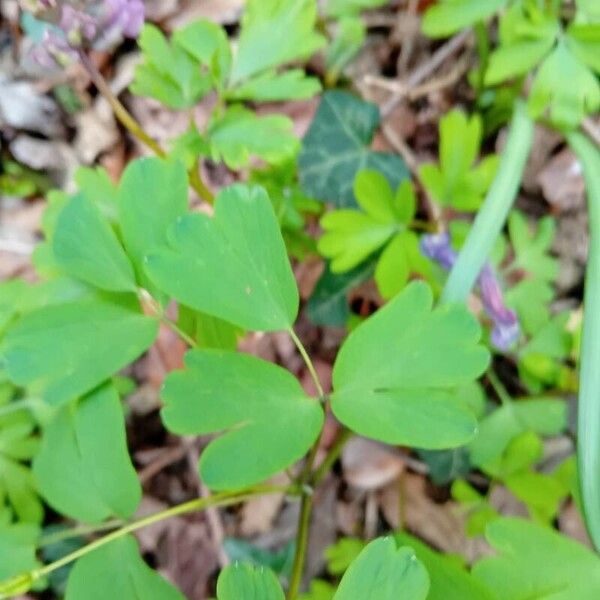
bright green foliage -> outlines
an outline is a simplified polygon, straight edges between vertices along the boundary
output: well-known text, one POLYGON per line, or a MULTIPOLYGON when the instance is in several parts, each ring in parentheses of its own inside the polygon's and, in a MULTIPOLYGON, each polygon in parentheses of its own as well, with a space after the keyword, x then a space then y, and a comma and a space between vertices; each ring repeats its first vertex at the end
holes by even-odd
POLYGON ((420 177, 429 195, 443 206, 449 206, 462 211, 474 211, 478 209, 495 176, 498 164, 498 157, 494 155, 487 156, 475 165, 480 154, 482 138, 482 122, 479 115, 468 116, 460 110, 452 110, 440 119, 439 128, 440 143, 439 147, 440 161, 439 165, 429 163, 420 167, 420 177))
POLYGON ((248 3, 243 17, 237 54, 232 68, 230 82, 234 85, 266 72, 276 77, 275 69, 281 65, 309 57, 323 45, 325 39, 314 30, 317 14, 315 0, 299 0, 292 2, 285 0, 254 0, 248 3))
POLYGON ((329 91, 324 94, 314 119, 303 141, 303 147, 298 159, 299 175, 304 191, 310 196, 320 200, 333 202, 338 207, 356 206, 352 186, 358 172, 365 169, 371 169, 383 173, 392 187, 397 187, 401 181, 408 177, 408 171, 403 161, 397 156, 392 154, 372 151, 370 145, 380 121, 379 111, 376 105, 363 101, 348 93, 340 91, 329 91))
POLYGON ((232 89, 225 92, 226 98, 230 100, 250 100, 258 102, 271 102, 284 101, 289 99, 296 100, 311 98, 320 91, 321 87, 318 79, 311 77, 307 77, 302 69, 292 69, 277 75, 274 71, 268 71, 236 86, 232 89))
POLYGON ((327 49, 325 60, 325 64, 327 72, 326 77, 329 82, 333 82, 337 81, 345 66, 350 63, 360 50, 364 43, 366 38, 366 27, 360 18, 352 16, 346 16, 341 18, 337 24, 335 36, 327 49))
MULTIPOLYGON (((117 189, 111 180, 109 175, 106 169, 100 167, 94 168, 81 167, 76 172, 74 178, 80 193, 85 196, 100 209, 101 213, 113 224, 118 220, 118 212, 117 189)), ((47 225, 49 220, 56 219, 61 210, 59 201, 59 206, 44 212, 43 220, 46 225, 44 232, 46 237, 50 237, 47 225)), ((62 192, 51 192, 51 194, 56 193, 60 194, 62 192)))
POLYGON ((352 314, 348 305, 348 296, 351 291, 372 276, 374 271, 374 261, 368 261, 351 270, 341 274, 333 273, 330 268, 330 263, 326 264, 325 269, 315 288, 307 306, 307 313, 312 322, 318 325, 326 325, 338 327, 344 327, 352 314))
POLYGON ((272 164, 280 163, 288 159, 295 154, 299 146, 298 142, 292 131, 293 123, 289 118, 281 115, 274 115, 259 117, 252 111, 239 106, 233 106, 223 114, 213 119, 209 125, 208 134, 211 156, 213 160, 217 161, 221 160, 231 168, 235 170, 248 165, 251 156, 256 156, 272 164))
POLYGON ((467 536, 473 537, 483 535, 489 522, 495 519, 499 516, 495 508, 490 505, 485 496, 481 494, 474 488, 464 480, 458 479, 452 483, 451 492, 453 499, 459 502, 466 513, 465 532, 467 536))
POLYGON ((271 570, 262 567, 258 568, 246 563, 236 563, 223 569, 217 583, 217 600, 284 600, 284 594, 276 577, 271 570))
POLYGON ((124 244, 128 254, 133 260, 138 276, 143 285, 150 286, 150 291, 155 292, 143 271, 144 257, 154 249, 166 243, 168 225, 187 212, 188 204, 188 184, 187 175, 183 166, 176 162, 168 162, 158 158, 142 158, 130 163, 123 173, 118 190, 118 217, 124 244))
POLYGON ((383 298, 391 298, 405 286, 411 274, 416 273, 427 277, 431 275, 431 263, 419 252, 418 236, 409 230, 416 212, 416 198, 410 182, 405 180, 394 194, 387 180, 381 173, 374 171, 360 171, 356 177, 354 185, 354 193, 360 209, 342 209, 327 213, 320 221, 324 232, 318 244, 320 253, 331 260, 330 266, 332 273, 344 273, 359 265, 375 253, 383 249, 375 270, 375 278, 383 298))
POLYGON ((309 591, 307 593, 299 595, 299 600, 333 600, 336 591, 334 586, 327 582, 322 580, 316 579, 311 582, 309 591))
POLYGON ((429 585, 429 578, 426 570, 422 563, 417 559, 412 549, 406 546, 397 548, 393 538, 380 538, 370 543, 351 565, 343 578, 333 600, 397 600, 400 596, 404 600, 424 600, 428 597, 429 585))
POLYGON ((192 108, 211 88, 211 78, 207 73, 203 73, 196 60, 174 41, 170 44, 155 25, 146 24, 143 29, 138 41, 145 60, 136 67, 135 79, 131 86, 132 91, 138 95, 156 98, 164 105, 178 109, 192 108))
POLYGON ((426 600, 496 600, 495 594, 471 575, 453 558, 439 554, 414 537, 406 533, 399 533, 394 536, 398 543, 412 548, 418 560, 425 566, 430 578, 430 590, 426 600))
POLYGON ((15 412, 2 414, 2 410, 10 407, 10 403, 5 403, 2 398, 0 405, 0 514, 7 503, 20 521, 38 523, 43 519, 43 509, 37 494, 36 486, 31 472, 24 462, 31 460, 38 450, 39 442, 33 434, 36 426, 35 422, 27 412, 15 412))
POLYGON ((432 311, 432 295, 428 286, 419 282, 411 284, 390 302, 351 333, 339 352, 333 371, 334 392, 331 397, 332 409, 337 418, 357 433, 388 443, 435 449, 449 448, 468 442, 476 432, 476 419, 453 389, 474 379, 486 369, 489 358, 487 351, 478 344, 480 330, 476 321, 464 306, 447 305, 432 311))
POLYGON ((325 11, 328 16, 335 17, 342 17, 350 15, 358 15, 361 11, 376 8, 387 4, 389 0, 327 0, 325 7, 325 11))
POLYGON ((136 541, 133 537, 127 536, 112 542, 88 554, 77 561, 69 577, 65 600, 104 600, 108 598, 134 600, 184 600, 184 596, 174 587, 146 565, 140 556, 136 541))
MULTIPOLYGON (((36 558, 35 551, 39 536, 39 527, 29 524, 8 525, 2 522, 0 525, 0 580, 7 579, 18 575, 23 572, 30 570, 38 566, 38 562, 36 558)), ((0 597, 3 590, 0 586, 0 597)), ((23 590, 24 594, 29 588, 23 590)))
POLYGON ((557 277, 559 268, 558 261, 549 254, 555 235, 556 226, 554 220, 550 217, 544 217, 538 222, 537 231, 532 232, 525 216, 516 210, 509 215, 508 226, 510 239, 514 252, 514 259, 509 267, 509 272, 516 272, 522 277, 521 281, 511 288, 506 295, 507 304, 516 310, 518 314, 523 327, 528 334, 535 334, 542 326, 548 322, 550 315, 548 304, 553 297, 552 283, 557 277))
POLYGON ((24 316, 5 336, 1 351, 9 378, 18 385, 27 386, 32 394, 41 394, 48 403, 58 405, 74 399, 86 393, 142 354, 153 342, 157 333, 158 325, 155 319, 144 316, 129 303, 114 299, 101 299, 97 298, 44 307, 24 316))
POLYGON ((187 306, 220 318, 250 330, 274 331, 287 329, 294 323, 298 309, 298 292, 279 227, 270 201, 262 188, 236 185, 222 191, 216 200, 214 218, 200 213, 190 214, 179 218, 172 228, 169 237, 170 247, 151 253, 146 260, 146 270, 154 284, 187 306))
POLYGON ((163 420, 168 429, 180 435, 200 435, 225 431, 224 435, 210 443, 201 456, 200 471, 203 480, 211 489, 226 490, 242 488, 262 481, 291 465, 305 454, 319 434, 323 423, 323 412, 318 402, 306 396, 296 378, 282 368, 249 355, 227 352, 191 350, 185 357, 186 370, 173 373, 167 377, 162 394, 165 406, 162 412, 163 420))
POLYGON ((438 3, 433 5, 427 12, 423 20, 422 28, 425 35, 433 38, 446 37, 464 28, 489 18, 506 4, 508 0, 442 0, 438 3))
POLYGON ((325 557, 327 561, 327 571, 333 575, 340 575, 344 573, 352 563, 359 555, 366 546, 366 542, 360 539, 354 538, 342 538, 333 545, 328 547, 325 551, 325 557))
POLYGON ((178 322, 178 326, 195 340, 199 348, 208 348, 226 350, 236 350, 238 337, 243 334, 243 330, 225 321, 207 314, 192 310, 181 304, 178 308, 179 317, 178 322))
POLYGON ((506 518, 496 520, 489 524, 486 533, 487 541, 498 551, 498 556, 485 558, 476 564, 473 570, 474 576, 493 589, 499 600, 575 600, 594 600, 600 596, 600 559, 588 549, 574 541, 560 535, 550 529, 523 520, 506 518))
POLYGON ((69 275, 82 280, 103 290, 118 292, 135 292, 136 287, 134 270, 115 233, 108 222, 97 207, 86 196, 77 195, 70 199, 59 215, 53 240, 54 255, 59 266, 69 275))
POLYGON ((535 2, 515 2, 500 19, 500 45, 491 55, 485 78, 486 85, 495 85, 513 77, 523 76, 539 65, 538 71, 531 88, 529 107, 533 116, 546 118, 559 127, 571 129, 577 126, 585 115, 597 111, 600 106, 600 85, 596 76, 600 71, 598 52, 600 45, 600 29, 597 23, 572 24, 563 32, 555 5, 549 3, 545 9, 535 2))
POLYGON ((560 434, 566 427, 566 405, 565 401, 549 398, 536 398, 516 401, 502 406, 480 421, 479 434, 469 445, 471 462, 475 466, 485 468, 492 465, 500 459, 512 439, 519 435, 528 431, 532 431, 540 435, 550 436, 560 434))
POLYGON ((44 428, 42 446, 34 461, 34 472, 41 494, 53 508, 63 514, 83 522, 98 523, 109 517, 129 518, 135 511, 141 498, 141 488, 129 456, 126 442, 123 412, 117 393, 112 385, 106 384, 79 400, 62 407, 48 425, 44 428))

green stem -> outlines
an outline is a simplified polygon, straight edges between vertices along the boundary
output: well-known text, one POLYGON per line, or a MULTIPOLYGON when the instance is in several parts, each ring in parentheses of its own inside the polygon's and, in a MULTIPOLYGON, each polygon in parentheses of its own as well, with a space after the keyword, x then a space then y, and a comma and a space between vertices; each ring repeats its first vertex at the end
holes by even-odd
MULTIPOLYGON (((97 89, 108 102, 113 112, 120 123, 135 137, 161 158, 167 157, 167 154, 155 140, 149 136, 143 128, 114 94, 105 79, 95 65, 83 50, 79 50, 78 54, 81 63, 85 68, 97 89)), ((201 178, 197 168, 191 170, 188 174, 191 187, 196 191, 199 197, 211 204, 214 202, 214 197, 201 178)))
POLYGON ((330 449, 323 461, 314 473, 310 481, 313 488, 319 485, 338 459, 346 443, 351 437, 353 434, 349 429, 344 428, 339 434, 336 440, 330 449))
POLYGON ((512 399, 506 388, 497 375, 493 369, 494 368, 489 368, 487 372, 487 377, 489 381, 500 400, 503 405, 508 405, 512 403, 512 399))
POLYGON ((516 104, 509 135, 502 156, 498 172, 481 208, 476 217, 473 226, 449 276, 442 294, 442 301, 446 302, 466 300, 504 225, 519 188, 526 162, 532 145, 534 125, 528 114, 524 104, 519 100, 516 104))
POLYGON ((296 547, 289 587, 288 589, 287 600, 295 600, 299 592, 304 568, 305 559, 308 543, 309 525, 313 502, 313 498, 311 494, 303 493, 301 501, 299 524, 296 539, 296 547))
POLYGON ((578 133, 570 133, 568 140, 583 168, 588 200, 589 238, 589 253, 586 270, 584 303, 583 331, 581 344, 580 375, 578 409, 578 464, 581 498, 584 516, 589 534, 597 550, 600 550, 600 354, 600 152, 586 137, 578 133))
POLYGON ((114 519, 97 525, 82 525, 60 531, 43 536, 37 545, 38 549, 49 546, 65 540, 97 533, 103 532, 121 527, 126 523, 120 519, 114 519))
POLYGON ((477 94, 480 95, 485 87, 485 75, 488 67, 489 61, 490 48, 489 37, 485 22, 479 21, 474 26, 474 30, 479 58, 479 65, 477 77, 477 94))
POLYGON ((321 401, 325 400, 325 394, 319 378, 313 363, 304 346, 291 326, 288 331, 304 361, 311 376, 318 394, 321 401))
POLYGON ((293 486, 271 486, 265 485, 255 487, 247 490, 233 493, 221 493, 206 497, 198 498, 132 522, 117 530, 107 535, 102 537, 54 562, 44 566, 31 572, 31 581, 35 581, 105 545, 135 531, 172 517, 178 516, 216 506, 222 507, 237 504, 258 495, 263 495, 279 493, 297 493, 297 489, 293 486))

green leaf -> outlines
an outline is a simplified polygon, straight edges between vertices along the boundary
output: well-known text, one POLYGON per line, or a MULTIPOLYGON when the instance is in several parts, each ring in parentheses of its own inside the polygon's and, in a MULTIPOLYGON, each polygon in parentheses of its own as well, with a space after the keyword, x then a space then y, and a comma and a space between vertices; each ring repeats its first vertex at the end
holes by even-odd
MULTIPOLYGON (((4 507, 6 503, 11 507, 19 521, 33 523, 38 523, 42 521, 44 512, 32 473, 25 463, 30 461, 35 455, 39 446, 37 437, 33 436, 36 426, 34 419, 26 412, 21 411, 4 414, 0 418, 0 512, 4 507)), ((0 409, 10 409, 10 404, 0 403, 0 409)), ((9 399, 14 394, 9 389, 9 399)))
POLYGON ((380 538, 370 543, 352 564, 344 576, 333 600, 397 600, 400 593, 403 600, 424 600, 428 597, 429 585, 429 578, 424 566, 416 557, 412 549, 408 547, 397 548, 393 538, 380 538))
POLYGON ((222 190, 216 201, 214 217, 198 213, 183 216, 177 220, 169 235, 170 247, 153 253, 147 258, 146 270, 154 284, 186 305, 235 324, 245 329, 271 331, 290 329, 297 315, 299 299, 297 287, 277 221, 270 201, 262 188, 236 185, 222 190))
POLYGON ((325 7, 326 14, 332 17, 355 16, 364 10, 373 9, 387 4, 389 0, 327 0, 325 7))
POLYGON ((242 563, 246 562, 258 567, 265 567, 271 570, 277 575, 285 578, 289 578, 293 565, 295 549, 295 541, 291 540, 278 550, 271 550, 262 548, 244 539, 238 538, 226 538, 223 542, 223 548, 232 563, 242 563))
POLYGON ((209 444, 202 454, 199 467, 202 479, 211 489, 222 490, 239 489, 262 481, 288 467, 303 456, 317 437, 323 424, 323 412, 318 402, 306 396, 296 378, 282 368, 249 355, 207 350, 192 350, 185 355, 186 370, 168 375, 161 395, 165 405, 162 412, 163 421, 168 429, 180 435, 197 435, 225 432, 222 436, 209 444))
POLYGON ((108 300, 90 299, 45 307, 24 316, 8 332, 3 342, 2 353, 9 378, 18 385, 27 386, 32 394, 40 393, 48 403, 56 405, 70 401, 86 393, 141 355, 153 343, 159 326, 156 320, 145 316, 128 305, 108 300))
POLYGON ((308 592, 299 596, 297 600, 332 600, 336 591, 334 585, 322 580, 316 579, 310 582, 310 588, 308 592))
POLYGON ((446 556, 434 551, 416 538, 406 533, 402 532, 394 535, 397 542, 402 545, 411 546, 418 560, 425 566, 430 578, 430 590, 426 600, 497 600, 493 592, 473 577, 450 556, 446 556))
POLYGON ((169 107, 177 109, 183 109, 192 107, 210 90, 212 85, 211 76, 202 72, 196 60, 174 41, 170 44, 158 28, 153 25, 147 24, 143 28, 138 42, 145 60, 136 66, 134 82, 130 86, 133 93, 142 96, 152 97, 169 107))
POLYGON ((199 19, 176 31, 173 36, 173 43, 182 48, 197 61, 202 65, 208 68, 212 79, 212 83, 220 89, 224 87, 231 68, 231 51, 227 34, 221 26, 207 20, 199 19))
POLYGON ((300 144, 293 133, 293 124, 290 119, 282 115, 271 115, 259 118, 253 111, 240 106, 232 106, 223 115, 215 119, 210 123, 208 133, 212 159, 216 161, 224 161, 230 169, 237 170, 248 165, 251 157, 255 156, 263 159, 269 163, 275 164, 283 162, 293 156, 297 151, 300 144))
POLYGON ((44 428, 41 448, 34 460, 33 470, 41 493, 50 505, 60 513, 86 523, 99 523, 109 517, 127 518, 133 515, 141 499, 141 488, 127 450, 123 412, 118 395, 111 384, 105 384, 81 399, 61 408, 48 425, 44 428))
POLYGON ((344 68, 351 62, 361 49, 366 39, 366 28, 361 19, 353 16, 345 16, 339 20, 333 40, 327 49, 325 60, 325 64, 327 72, 326 76, 328 81, 333 82, 337 81, 344 68))
POLYGON ((351 564, 360 554, 367 544, 363 540, 355 538, 341 538, 333 545, 328 547, 324 552, 327 563, 327 569, 330 574, 335 575, 341 575, 349 568, 351 564))
POLYGON ((227 567, 220 573, 217 584, 217 600, 284 600, 285 596, 277 578, 271 570, 263 567, 258 568, 246 563, 236 563, 227 567))
MULTIPOLYGON (((188 180, 184 166, 178 162, 168 162, 158 158, 143 158, 131 162, 123 173, 118 190, 118 200, 119 220, 125 248, 133 260, 140 279, 145 285, 149 284, 143 268, 145 256, 153 250, 166 244, 168 226, 188 211, 188 180)), ((150 286, 150 292, 158 292, 150 286)))
POLYGON ((510 267, 512 269, 525 271, 530 278, 551 282, 555 280, 558 274, 558 260, 549 255, 554 240, 556 228, 555 220, 549 216, 542 218, 538 222, 536 231, 531 231, 526 217, 520 211, 512 211, 509 217, 508 226, 510 240, 515 253, 515 258, 510 267))
POLYGON ((234 88, 225 92, 225 97, 229 100, 249 100, 257 102, 276 102, 288 100, 298 100, 311 98, 321 90, 320 81, 314 77, 307 77, 303 69, 292 69, 283 73, 279 73, 274 70, 270 70, 256 76, 244 83, 239 84, 234 88))
POLYGON ((464 306, 446 305, 432 311, 432 294, 427 284, 415 282, 350 334, 339 352, 333 371, 334 392, 331 397, 332 410, 338 419, 355 432, 388 443, 431 449, 451 448, 469 441, 476 432, 476 421, 472 413, 451 388, 469 383, 484 371, 489 361, 488 351, 478 344, 480 330, 476 321, 464 306))
POLYGON ((243 335, 243 330, 223 320, 201 312, 195 311, 183 305, 179 305, 178 310, 178 326, 181 328, 196 341, 199 348, 208 348, 226 350, 235 350, 237 347, 238 336, 243 335))
POLYGON ((574 600, 594 600, 600 596, 600 560, 597 555, 578 543, 555 532, 548 528, 519 519, 502 518, 494 521, 487 526, 486 539, 498 553, 496 557, 485 558, 477 563, 473 570, 474 576, 494 590, 499 600, 574 600))
POLYGON ((474 466, 485 467, 499 460, 512 439, 519 435, 528 431, 533 431, 541 435, 557 435, 565 430, 567 417, 565 401, 549 398, 536 398, 538 399, 522 400, 505 405, 497 409, 481 420, 478 435, 471 443, 469 447, 471 461, 474 466))
POLYGON ((342 327, 346 325, 351 314, 349 306, 349 293, 372 276, 374 269, 374 261, 363 263, 354 269, 341 274, 333 273, 328 262, 325 269, 316 286, 307 304, 307 313, 311 321, 317 325, 326 325, 336 327, 342 327))
POLYGON ((324 44, 324 38, 315 31, 317 9, 315 0, 297 0, 293 3, 286 0, 250 0, 247 4, 245 13, 242 19, 238 48, 231 73, 230 84, 233 86, 257 74, 290 62, 308 58, 324 44))
POLYGON ((573 23, 568 27, 566 41, 568 47, 577 58, 598 74, 600 74, 600 59, 599 55, 600 45, 600 26, 598 23, 588 24, 579 24, 573 23))
POLYGON ((440 146, 440 165, 429 163, 420 167, 420 176, 430 196, 444 206, 451 206, 460 211, 476 211, 482 203, 485 194, 493 181, 498 165, 498 157, 494 155, 487 156, 475 166, 479 154, 482 140, 482 122, 479 115, 468 116, 460 110, 452 110, 441 119, 439 124, 440 146), (461 139, 461 144, 456 144, 457 139, 461 139))
POLYGON ((324 94, 314 119, 303 141, 303 147, 298 159, 299 177, 304 190, 310 196, 323 201, 333 202, 337 207, 356 206, 352 186, 358 172, 365 169, 372 169, 385 175, 391 187, 395 189, 409 174, 405 164, 400 157, 392 154, 372 151, 370 145, 374 134, 381 121, 377 105, 363 101, 348 93, 340 91, 329 91, 324 94))
POLYGON ((119 292, 135 292, 136 286, 134 270, 117 237, 108 222, 95 205, 86 196, 78 195, 71 198, 59 215, 53 240, 53 251, 59 266, 68 274, 104 290, 119 292))
POLYGON ((39 538, 39 527, 28 524, 18 524, 16 525, 0 525, 0 581, 6 579, 10 578, 31 570, 37 568, 39 564, 36 558, 36 548, 39 538))
POLYGON ((134 600, 185 600, 183 595, 174 587, 146 565, 140 556, 136 541, 133 537, 127 536, 116 540, 80 558, 75 564, 68 579, 66 600, 104 600, 108 598, 134 600))
POLYGON ((549 304, 554 297, 554 290, 550 284, 537 278, 531 279, 524 279, 506 291, 504 297, 507 306, 517 311, 519 322, 525 332, 530 335, 537 333, 550 319, 550 313, 549 304))
POLYGON ((442 0, 430 8, 425 15, 422 26, 424 34, 432 38, 447 37, 460 30, 491 17, 506 4, 508 0, 487 0, 483 2, 479 0, 442 0))
POLYGON ((538 73, 533 83, 529 97, 529 110, 535 118, 546 117, 558 126, 567 129, 572 129, 579 125, 585 116, 597 112, 600 108, 600 84, 595 74, 586 66, 575 58, 564 43, 560 43, 539 68, 538 73), (569 85, 565 85, 565 81, 569 81, 569 85))

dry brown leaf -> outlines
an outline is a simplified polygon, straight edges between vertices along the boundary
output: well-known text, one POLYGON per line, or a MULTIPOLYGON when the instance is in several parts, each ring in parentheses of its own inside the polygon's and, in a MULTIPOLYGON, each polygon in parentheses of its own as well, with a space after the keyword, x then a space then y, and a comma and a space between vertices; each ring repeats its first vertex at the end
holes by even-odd
MULTIPOLYGON (((244 536, 251 536, 263 533, 270 529, 284 502, 285 496, 282 492, 281 494, 271 494, 255 498, 246 502, 241 509, 241 521, 239 527, 240 534, 244 536)), ((276 485, 283 485, 288 484, 289 480, 286 474, 278 474, 269 480, 269 483, 276 485)))
POLYGON ((583 178, 582 169, 573 152, 567 149, 562 151, 551 159, 539 173, 537 179, 546 200, 558 211, 565 211, 579 209, 585 206, 585 184, 583 178))

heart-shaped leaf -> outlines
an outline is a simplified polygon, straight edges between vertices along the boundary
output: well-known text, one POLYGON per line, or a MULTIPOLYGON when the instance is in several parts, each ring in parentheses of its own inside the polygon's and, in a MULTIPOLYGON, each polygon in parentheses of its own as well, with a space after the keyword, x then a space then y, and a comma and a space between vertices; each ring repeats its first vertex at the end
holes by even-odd
POLYGON ((284 600, 284 595, 276 575, 270 570, 263 567, 258 568, 246 563, 236 563, 224 569, 219 576, 217 584, 217 600, 284 600))
POLYGON ((468 442, 476 432, 476 418, 451 388, 466 384, 484 372, 489 360, 489 352, 478 344, 480 329, 478 323, 465 307, 458 305, 447 305, 432 311, 432 294, 426 283, 414 282, 372 317, 352 332, 338 354, 333 373, 334 392, 331 397, 332 408, 337 418, 354 431, 362 435, 388 443, 432 449, 450 448, 468 442))
POLYGON ((95 390, 80 400, 63 407, 44 430, 42 446, 34 461, 34 473, 41 493, 51 506, 61 513, 83 522, 98 523, 111 516, 129 518, 135 511, 141 498, 141 488, 127 450, 123 412, 117 393, 112 385, 108 384, 95 390))
POLYGON ((57 222, 53 243, 53 250, 57 263, 68 274, 104 290, 119 292, 135 291, 136 285, 133 267, 110 224, 93 202, 83 195, 77 195, 72 198, 62 210, 57 222))
POLYGON ((174 587, 146 565, 140 555, 135 538, 128 536, 116 540, 84 556, 77 561, 69 576, 66 593, 66 600, 104 600, 108 598, 127 600, 185 600, 184 596, 174 587))
POLYGON ((27 314, 8 331, 2 345, 2 352, 8 377, 16 384, 29 387, 31 393, 41 393, 49 404, 60 404, 77 398, 88 392, 142 354, 154 341, 159 325, 155 319, 144 316, 129 303, 125 304, 115 300, 93 298, 62 304, 48 306, 27 314))
POLYGON ((268 196, 262 188, 236 185, 223 190, 217 199, 213 218, 201 213, 191 214, 178 218, 170 234, 170 247, 151 254, 147 259, 146 269, 154 283, 182 303, 250 330, 272 331, 289 329, 296 318, 299 300, 297 288, 278 223, 268 196))
POLYGON ((352 563, 343 578, 333 600, 399 600, 426 600, 429 589, 429 578, 427 572, 422 564, 416 557, 413 550, 408 547, 397 548, 393 538, 380 538, 370 543, 352 563))
POLYGON ((186 370, 170 373, 165 382, 161 398, 165 403, 162 413, 163 421, 168 429, 179 435, 203 435, 212 433, 225 432, 222 436, 210 443, 203 453, 200 462, 200 472, 203 480, 212 490, 237 489, 257 483, 286 468, 302 457, 317 438, 323 422, 323 411, 316 400, 306 396, 296 378, 281 367, 249 355, 212 350, 192 350, 185 355, 186 370))

